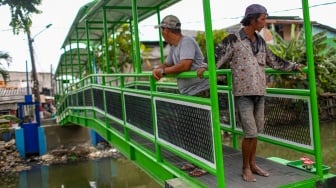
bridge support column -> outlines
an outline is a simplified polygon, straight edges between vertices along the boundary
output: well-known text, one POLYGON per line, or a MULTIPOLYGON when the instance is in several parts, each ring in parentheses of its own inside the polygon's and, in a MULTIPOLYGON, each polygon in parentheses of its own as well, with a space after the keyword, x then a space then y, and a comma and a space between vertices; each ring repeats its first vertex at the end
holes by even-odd
POLYGON ((91 143, 93 146, 97 146, 98 143, 105 140, 104 139, 103 137, 102 137, 97 133, 93 130, 90 130, 91 143))

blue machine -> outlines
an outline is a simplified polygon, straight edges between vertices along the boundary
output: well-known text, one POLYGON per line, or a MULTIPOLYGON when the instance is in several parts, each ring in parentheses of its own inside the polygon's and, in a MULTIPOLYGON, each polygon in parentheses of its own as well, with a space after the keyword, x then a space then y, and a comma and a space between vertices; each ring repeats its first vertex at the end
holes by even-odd
POLYGON ((19 110, 18 108, 18 112, 19 118, 23 121, 18 125, 20 126, 22 130, 18 130, 18 135, 23 135, 23 137, 17 137, 17 145, 21 155, 24 156, 27 154, 32 154, 39 153, 39 142, 38 129, 40 126, 40 112, 39 114, 40 103, 38 102, 33 102, 32 99, 32 95, 25 95, 25 102, 19 103, 18 104, 19 110))

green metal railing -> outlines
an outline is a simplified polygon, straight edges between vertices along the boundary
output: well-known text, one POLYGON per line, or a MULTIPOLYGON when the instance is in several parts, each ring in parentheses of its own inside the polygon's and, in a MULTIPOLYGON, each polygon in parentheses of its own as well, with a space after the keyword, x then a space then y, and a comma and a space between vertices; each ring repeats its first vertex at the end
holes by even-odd
MULTIPOLYGON (((93 74, 84 78, 77 83, 67 88, 60 99, 59 111, 59 117, 62 124, 69 122, 73 122, 93 129, 100 133, 105 138, 113 143, 113 138, 110 134, 116 135, 129 144, 138 146, 133 150, 139 150, 154 158, 159 163, 164 160, 162 156, 162 152, 169 152, 206 170, 217 177, 220 181, 224 181, 224 175, 225 169, 217 167, 219 162, 224 164, 222 151, 218 152, 216 150, 222 150, 221 134, 221 130, 232 134, 232 143, 233 147, 239 149, 238 143, 242 133, 235 116, 234 100, 232 95, 231 70, 218 70, 217 74, 226 76, 228 83, 227 85, 213 85, 218 91, 217 98, 223 101, 227 104, 223 109, 218 100, 213 102, 212 96, 208 99, 177 94, 177 90, 176 83, 155 82, 152 77, 151 73, 147 72, 139 74, 93 74), (173 110, 172 105, 176 106, 181 105, 189 108, 205 110, 210 115, 211 119, 209 126, 211 131, 204 133, 210 137, 212 143, 214 144, 212 150, 214 156, 206 156, 206 159, 198 156, 182 147, 160 137, 158 119, 173 110), (137 141, 134 137, 138 137, 143 139, 152 144, 153 147, 148 148, 137 141), (164 112, 159 108, 162 103, 157 107, 158 101, 170 102, 164 112), (224 112, 229 115, 228 120, 222 122, 220 116, 224 112), (220 106, 217 111, 211 108, 215 104, 220 106), (215 135, 216 129, 218 125, 219 131, 215 135), (218 115, 212 116, 213 112, 218 115), (132 107, 128 106, 131 104, 135 105, 132 107), (157 117, 158 111, 161 111, 157 117), (214 121, 216 116, 218 120, 214 121), (111 100, 114 96, 115 100, 111 100), (143 125, 141 121, 145 122, 143 125)), ((281 137, 276 137, 280 134, 271 135, 263 134, 259 136, 259 139, 265 142, 281 146, 312 155, 318 153, 314 144, 319 143, 319 139, 315 141, 316 137, 311 137, 313 129, 309 107, 310 102, 309 97, 309 90, 301 89, 268 88, 266 97, 272 98, 284 98, 286 103, 298 103, 303 101, 303 108, 308 116, 303 116, 309 121, 304 121, 305 125, 287 133, 281 137), (311 140, 304 144, 300 142, 301 135, 295 135, 303 130, 305 130, 306 134, 311 140), (288 140, 285 138, 296 138, 293 140, 288 140)), ((195 72, 181 73, 177 77, 189 78, 197 76, 195 72)), ((275 116, 290 114, 295 112, 297 108, 287 112, 278 112, 275 116)), ((282 73, 269 69, 267 73, 278 74, 282 73)), ((300 119, 300 116, 293 116, 284 119, 293 119, 300 119)), ((119 146, 120 151, 126 151, 128 147, 119 146)), ((176 116, 181 119, 188 118, 188 116, 176 116)), ((177 176, 182 176, 176 169, 173 174, 180 174, 177 176)), ((161 165, 172 165, 165 162, 161 165)), ((184 108, 176 113, 187 110, 184 108)), ((170 121, 173 124, 179 122, 170 121)), ((209 76, 206 72, 205 77, 209 76)), ((172 170, 175 167, 170 166, 172 170)))

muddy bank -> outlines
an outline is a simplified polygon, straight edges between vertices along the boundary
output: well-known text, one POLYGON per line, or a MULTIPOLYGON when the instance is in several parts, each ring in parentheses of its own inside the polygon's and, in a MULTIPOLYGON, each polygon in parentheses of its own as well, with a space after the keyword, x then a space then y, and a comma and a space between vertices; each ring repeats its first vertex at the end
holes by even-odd
POLYGON ((98 143, 96 147, 88 143, 81 144, 71 147, 66 147, 62 145, 55 149, 50 151, 46 154, 41 156, 36 155, 28 156, 24 159, 20 156, 15 144, 15 139, 11 139, 9 142, 0 141, 0 173, 13 173, 31 169, 35 165, 43 165, 62 164, 72 162, 87 160, 91 160, 108 157, 118 158, 122 156, 115 148, 111 147, 108 143, 104 142, 98 143))

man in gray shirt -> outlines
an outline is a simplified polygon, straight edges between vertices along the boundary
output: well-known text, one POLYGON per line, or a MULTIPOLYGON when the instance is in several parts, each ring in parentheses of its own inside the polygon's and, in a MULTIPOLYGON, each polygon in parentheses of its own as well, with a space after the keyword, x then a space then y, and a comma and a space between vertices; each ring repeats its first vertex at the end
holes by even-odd
MULTIPOLYGON (((169 74, 175 74, 187 71, 195 71, 200 67, 206 68, 207 64, 203 63, 204 59, 203 55, 197 43, 193 38, 188 36, 184 36, 181 31, 181 24, 179 20, 176 16, 172 15, 167 15, 157 27, 161 28, 161 33, 166 42, 170 45, 170 49, 169 53, 166 58, 165 62, 153 70, 152 75, 156 80, 160 80, 164 75, 169 74)), ((189 95, 203 97, 209 97, 209 83, 208 79, 196 77, 197 78, 178 78, 177 81, 178 88, 180 93, 185 95, 189 95)), ((181 167, 182 170, 190 171, 189 175, 196 177, 202 176, 207 173, 207 172, 191 164, 186 164, 181 167)), ((179 132, 186 132, 186 130, 190 128, 186 125, 178 125, 179 132)), ((195 137, 198 135, 188 135, 191 137, 195 137)), ((180 140, 183 142, 183 139, 180 140)))
MULTIPOLYGON (((202 66, 206 68, 206 64, 203 63, 204 59, 203 55, 198 45, 195 40, 191 37, 182 35, 181 30, 181 24, 178 18, 172 15, 166 16, 158 27, 160 27, 162 35, 166 42, 171 45, 170 51, 166 58, 165 63, 153 70, 153 75, 156 80, 158 80, 166 74, 175 74, 187 71, 195 71, 202 66)), ((177 81, 178 88, 181 94, 192 95, 198 95, 198 94, 209 90, 209 83, 208 79, 198 78, 178 78, 177 81)))

